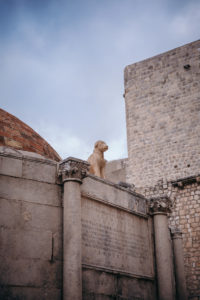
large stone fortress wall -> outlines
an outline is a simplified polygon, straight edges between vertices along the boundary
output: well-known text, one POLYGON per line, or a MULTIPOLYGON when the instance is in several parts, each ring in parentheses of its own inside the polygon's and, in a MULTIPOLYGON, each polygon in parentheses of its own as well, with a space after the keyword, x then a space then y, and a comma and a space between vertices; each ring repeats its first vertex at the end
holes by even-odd
POLYGON ((199 173, 200 167, 200 85, 199 81, 200 75, 200 40, 146 60, 130 65, 125 68, 125 93, 127 128, 128 150, 129 161, 128 168, 127 180, 139 187, 144 186, 153 186, 159 179, 174 180, 199 173))
POLYGON ((169 195, 173 202, 173 208, 169 220, 169 227, 178 227, 183 235, 184 260, 186 275, 186 280, 189 299, 198 300, 200 296, 200 246, 199 231, 200 209, 200 115, 200 40, 146 60, 126 67, 125 72, 125 95, 127 126, 128 148, 127 181, 134 184, 137 191, 149 198, 169 195))

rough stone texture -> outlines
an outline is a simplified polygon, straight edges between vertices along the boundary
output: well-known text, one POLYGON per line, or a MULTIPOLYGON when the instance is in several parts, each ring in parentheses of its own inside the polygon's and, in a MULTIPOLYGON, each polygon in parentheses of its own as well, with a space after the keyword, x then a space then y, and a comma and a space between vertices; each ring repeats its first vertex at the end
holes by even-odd
POLYGON ((157 300, 156 296, 155 285, 153 281, 147 281, 137 278, 133 278, 117 274, 108 273, 104 271, 100 271, 87 269, 83 269, 83 300, 117 300, 115 299, 124 300, 142 300, 146 299, 151 300, 157 300))
POLYGON ((183 240, 183 245, 184 261, 186 277, 186 283, 189 297, 196 296, 200 295, 200 226, 199 228, 200 220, 200 186, 198 182, 191 183, 184 179, 178 182, 186 182, 181 188, 170 182, 159 181, 158 184, 153 187, 148 187, 137 189, 148 198, 159 196, 167 195, 173 200, 173 204, 172 211, 169 215, 169 226, 173 228, 175 226, 181 229, 183 240))
POLYGON ((105 178, 115 183, 124 182, 126 182, 126 172, 128 160, 127 158, 123 159, 122 159, 110 161, 106 163, 105 174, 105 178))
POLYGON ((26 150, 24 151, 34 152, 54 160, 59 162, 61 159, 59 155, 56 152, 43 138, 27 125, 14 116, 5 111, 0 108, 0 146, 7 146, 15 149, 26 150))
POLYGON ((41 157, 36 154, 20 151, 13 150, 3 147, 0 153, 0 238, 1 242, 0 253, 0 263, 1 267, 0 278, 0 299, 56 299, 60 299, 61 295, 62 281, 62 219, 61 196, 61 187, 56 184, 57 163, 41 157))
POLYGON ((128 181, 139 187, 155 185, 159 179, 164 178, 171 180, 197 174, 200 168, 199 152, 200 146, 200 100, 199 102, 200 88, 199 80, 200 74, 200 41, 198 41, 156 56, 147 60, 130 65, 125 68, 125 95, 129 162, 128 165, 128 181), (188 64, 191 66, 188 70, 183 67, 188 64))

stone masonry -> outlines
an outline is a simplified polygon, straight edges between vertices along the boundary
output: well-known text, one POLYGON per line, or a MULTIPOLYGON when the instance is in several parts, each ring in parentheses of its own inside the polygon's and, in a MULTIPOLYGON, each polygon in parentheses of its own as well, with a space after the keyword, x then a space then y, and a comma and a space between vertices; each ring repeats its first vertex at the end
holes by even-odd
POLYGON ((118 183, 122 181, 122 182, 126 182, 126 170, 128 162, 128 161, 127 157, 126 159, 122 159, 110 161, 106 163, 105 174, 106 179, 107 179, 113 182, 118 183))
POLYGON ((169 180, 173 180, 184 177, 191 176, 198 173, 200 168, 200 98, 200 40, 146 60, 130 65, 125 68, 125 96, 127 128, 128 150, 129 163, 128 168, 128 181, 138 186, 153 185, 162 178, 169 180))
POLYGON ((183 243, 186 280, 189 299, 197 300, 200 295, 200 187, 199 183, 200 165, 200 60, 200 40, 194 42, 141 62, 125 67, 125 95, 127 128, 128 150, 127 181, 136 186, 136 191, 143 194, 149 198, 167 195, 173 200, 172 212, 169 216, 169 227, 179 227, 183 234, 183 243))
POLYGON ((173 203, 172 211, 169 215, 169 227, 173 228, 177 227, 181 230, 183 238, 184 260, 185 269, 186 277, 186 282, 188 291, 189 299, 197 300, 200 293, 200 226, 199 228, 200 220, 200 186, 197 181, 199 177, 190 177, 182 180, 171 182, 166 182, 160 181, 153 187, 148 187, 141 189, 136 190, 143 194, 149 199, 160 196, 167 195, 172 199, 173 203), (180 183, 184 184, 182 187, 180 183))

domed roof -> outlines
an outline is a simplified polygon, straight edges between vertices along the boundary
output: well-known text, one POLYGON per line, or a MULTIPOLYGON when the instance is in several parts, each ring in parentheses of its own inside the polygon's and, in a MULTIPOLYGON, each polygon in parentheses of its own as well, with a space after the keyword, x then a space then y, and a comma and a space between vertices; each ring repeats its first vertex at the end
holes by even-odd
POLYGON ((36 153, 56 161, 62 160, 61 158, 53 148, 38 134, 34 130, 14 116, 10 114, 2 109, 0 109, 0 146, 7 146, 15 149, 27 151, 36 153))

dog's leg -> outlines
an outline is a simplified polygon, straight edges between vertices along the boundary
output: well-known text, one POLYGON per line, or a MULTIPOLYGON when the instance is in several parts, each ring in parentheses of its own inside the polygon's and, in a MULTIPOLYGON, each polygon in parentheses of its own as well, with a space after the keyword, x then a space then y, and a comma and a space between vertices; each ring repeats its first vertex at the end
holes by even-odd
POLYGON ((97 177, 101 177, 101 173, 99 167, 97 166, 93 166, 94 171, 94 175, 99 176, 97 177))

